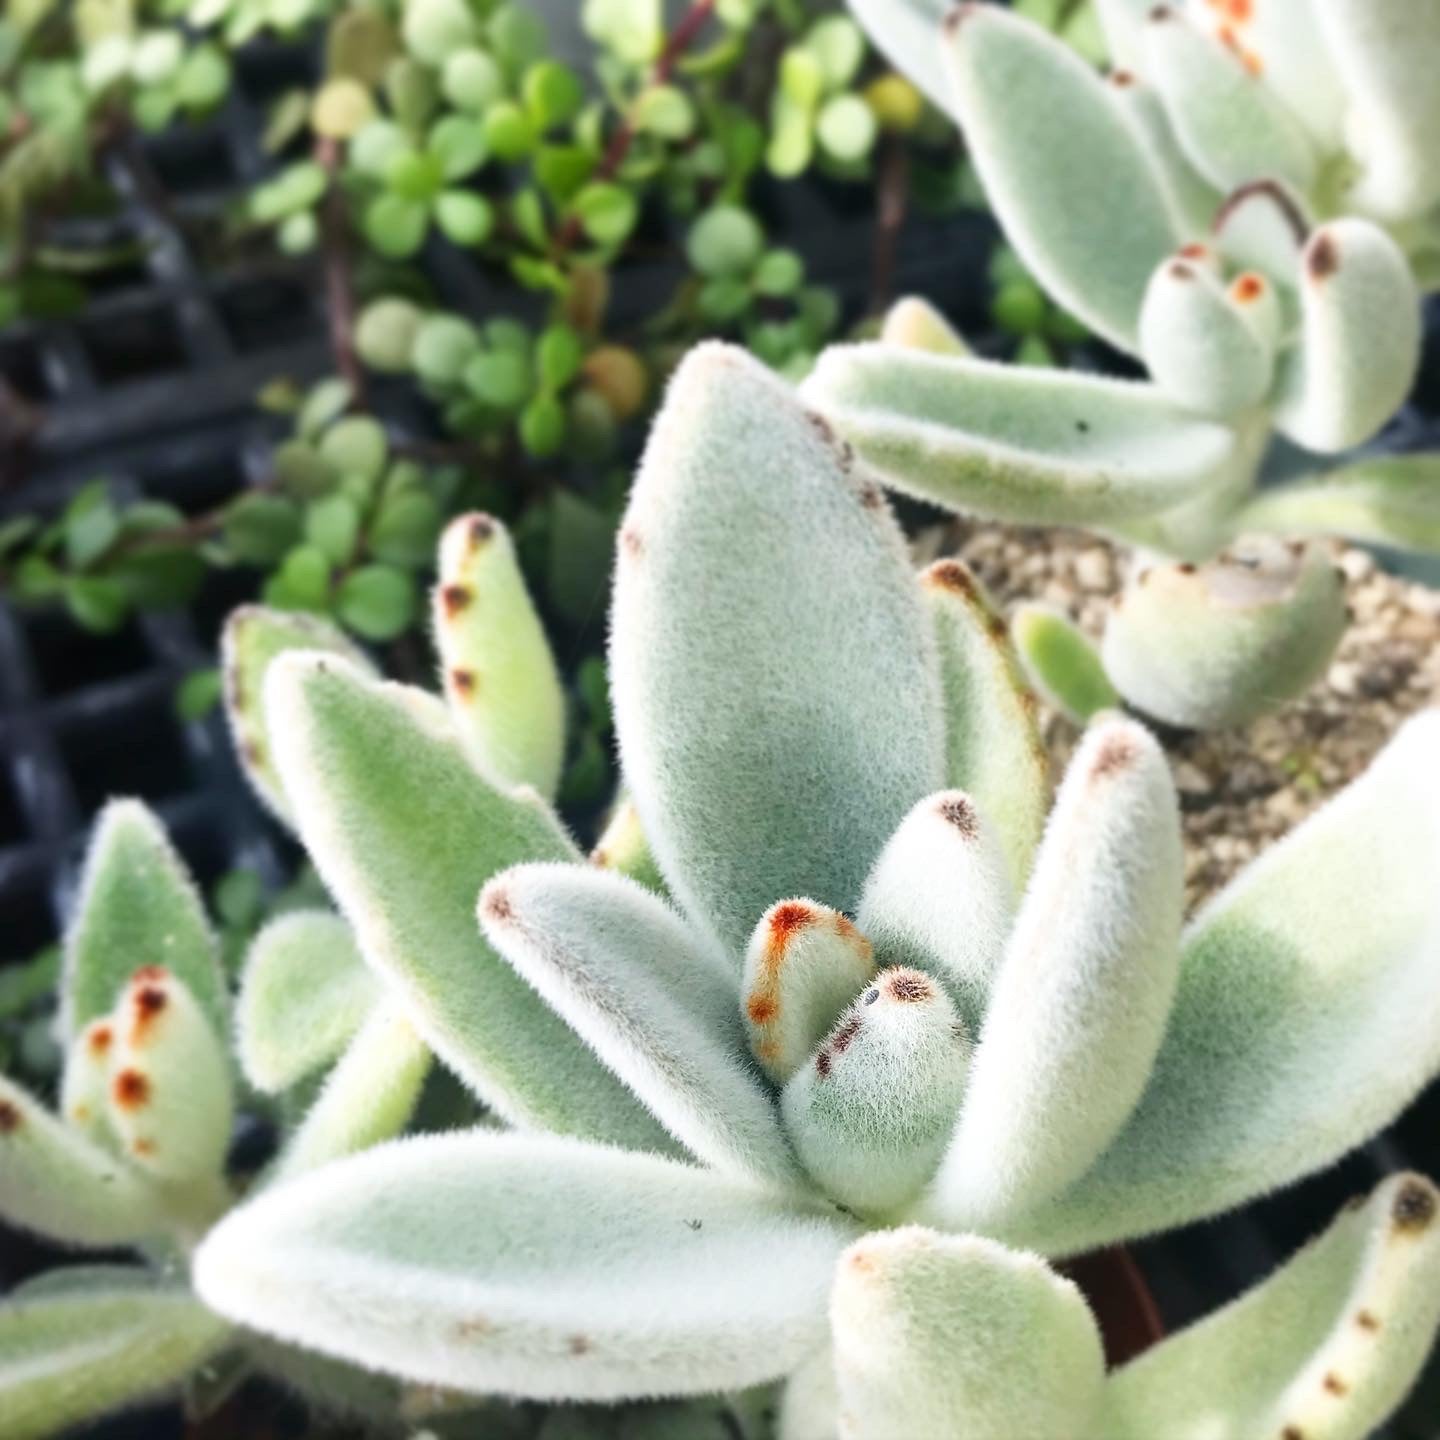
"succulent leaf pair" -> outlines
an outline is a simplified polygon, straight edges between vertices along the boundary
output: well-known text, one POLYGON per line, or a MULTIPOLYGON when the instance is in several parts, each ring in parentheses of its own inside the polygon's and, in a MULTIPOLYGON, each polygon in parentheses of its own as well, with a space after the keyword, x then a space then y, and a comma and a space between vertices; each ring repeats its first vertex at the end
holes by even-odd
MULTIPOLYGON (((539 796, 462 742, 464 709, 372 678, 334 654, 288 653, 271 662, 253 712, 300 835, 389 996, 434 1050, 516 1134, 488 1130, 401 1140, 273 1186, 212 1230, 196 1255, 195 1283, 208 1304, 252 1331, 442 1390, 595 1401, 737 1389, 800 1371, 827 1344, 826 1293, 846 1247, 931 1246, 947 1260, 886 1299, 895 1329, 932 1324, 927 1354, 961 1342, 968 1305, 1067 1307, 1076 1412, 1099 1395, 1098 1363, 1079 1302, 1002 1243, 1060 1256, 1216 1213, 1328 1163, 1388 1120, 1440 1065, 1440 717, 1413 720, 1360 780, 1244 874, 1182 932, 1178 811, 1164 756, 1143 727, 1114 717, 1096 722, 1050 808, 1046 770, 1007 637, 963 566, 942 561, 917 580, 887 506, 846 445, 740 351, 707 345, 684 362, 651 439, 621 536, 612 643, 616 716, 630 803, 615 852, 640 869, 637 818, 666 893, 581 858, 539 796), (917 1242, 912 1221, 949 1234, 917 1242)), ((1433 1331, 1430 1241, 1396 1253, 1405 1323, 1377 1333, 1373 1365, 1389 1378, 1326 1433, 1356 1437, 1407 1388, 1433 1331)), ((1329 1351, 1319 1319, 1259 1377, 1237 1361, 1214 1400, 1236 1436, 1329 1351)), ((1022 1387, 998 1349, 971 1357, 980 1389, 911 1394, 987 1434, 983 1392, 1022 1387)), ((1340 1301, 1359 1264, 1348 1241, 1308 1284, 1340 1301)), ((1143 1414, 1158 1392, 1121 1374, 1111 1384, 1143 1414)), ((852 1397, 856 1436, 889 1436, 888 1424, 852 1397)))

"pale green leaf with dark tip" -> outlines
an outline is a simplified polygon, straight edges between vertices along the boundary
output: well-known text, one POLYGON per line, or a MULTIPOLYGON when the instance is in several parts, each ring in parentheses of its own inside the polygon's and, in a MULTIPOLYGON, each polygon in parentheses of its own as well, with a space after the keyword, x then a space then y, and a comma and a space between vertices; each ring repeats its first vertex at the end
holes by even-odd
POLYGON ((1035 277, 1064 309, 1122 348, 1133 351, 1144 280, 1179 240, 1157 169, 1097 75, 1063 42, 999 6, 968 4, 955 8, 947 22, 946 54, 954 86, 955 110, 988 198, 1007 237, 1035 277))
POLYGON ((912 1226, 866 1235, 840 1257, 830 1307, 843 1434, 856 1440, 916 1440, 920 1437, 962 1437, 966 1440, 1094 1440, 1105 1372, 1099 1329, 1080 1291, 1034 1256, 1016 1253, 979 1237, 945 1235, 912 1226))
POLYGON ((433 621, 445 692, 460 741, 485 773, 505 782, 532 784, 546 799, 554 798, 559 782, 565 742, 565 700, 552 652, 523 579, 509 532, 488 515, 469 514, 453 520, 441 540, 438 583, 433 596, 433 621))
POLYGON ((161 965, 183 980, 220 1036, 228 1032, 228 1007, 217 947, 199 893, 157 819, 140 801, 114 800, 100 814, 91 837, 73 917, 65 936, 65 958, 60 997, 64 1031, 70 1040, 91 1020, 109 1013, 133 971, 147 965, 161 965))
MULTIPOLYGON (((1223 419, 1260 404, 1269 389, 1275 369, 1274 340, 1259 326, 1252 325, 1222 283, 1205 269, 1178 257, 1165 261, 1155 272, 1147 289, 1140 319, 1140 348, 1151 377, 1175 404, 1197 413, 1223 419)), ((1264 286, 1266 282, 1255 276, 1254 285, 1264 286)))
POLYGON ((976 577, 958 559, 936 561, 921 576, 921 589, 936 626, 945 712, 948 785, 971 795, 999 837, 1016 891, 1023 885, 1051 803, 1050 761, 1039 731, 1036 706, 1002 619, 976 577))
POLYGON ((1085 723, 1100 711, 1118 706, 1119 697, 1109 679, 1093 644, 1078 627, 1057 611, 1039 604, 1022 604, 1016 610, 1010 623, 1017 651, 1031 682, 1046 702, 1080 725, 1085 723))
POLYGON ((760 918, 747 949, 741 984, 741 1010, 751 1054, 774 1083, 783 1084, 809 1057, 839 1015, 874 975, 875 965, 872 942, 841 913, 802 897, 779 901, 760 918))
POLYGON ((1327 535, 1410 549, 1440 551, 1440 455, 1423 453, 1372 458, 1261 492, 1238 517, 1239 528, 1285 535, 1327 535))
POLYGON ((1155 6, 1145 29, 1146 67, 1163 99, 1181 146, 1195 168, 1222 192, 1256 179, 1276 178, 1307 192, 1315 179, 1318 161, 1314 146, 1284 102, 1246 65, 1242 56, 1188 19, 1177 5, 1155 6))
POLYGON ((381 992, 375 976, 365 964, 348 924, 329 911, 299 911, 276 917, 257 934, 246 955, 235 1010, 236 1043, 239 1060, 249 1082, 265 1093, 278 1093, 337 1058, 369 1014, 381 992))
POLYGON ((1016 887, 998 834, 988 815, 963 791, 950 789, 925 798, 914 807, 879 854, 867 881, 858 912, 859 924, 874 944, 881 963, 907 965, 930 973, 944 985, 973 1037, 977 1035, 1014 915, 1016 887))
POLYGON ((1360 1440, 1377 1432, 1411 1388, 1434 1342, 1440 1316, 1440 1197, 1431 1181, 1415 1175, 1399 1175, 1382 1182, 1364 1203, 1347 1206, 1324 1232, 1277 1271, 1225 1308, 1182 1330, 1116 1371, 1107 1383, 1101 1433, 1118 1440, 1249 1440, 1253 1436, 1302 1436, 1306 1440, 1360 1440))
POLYGON ((263 704, 264 678, 273 659, 290 651, 318 651, 342 656, 367 673, 375 673, 368 659, 344 633, 326 620, 305 613, 276 610, 257 605, 245 605, 232 611, 222 631, 221 648, 226 713, 237 757, 246 776, 261 799, 278 818, 291 824, 290 808, 274 764, 272 741, 266 726, 263 704))
POLYGON ((1313 451, 1337 452, 1368 440, 1403 403, 1418 370, 1422 335, 1418 288, 1404 255, 1386 232, 1370 222, 1353 218, 1334 221, 1314 231, 1301 258, 1300 292, 1302 317, 1298 341, 1282 362, 1274 403, 1275 425, 1288 437, 1313 451))
POLYGON ((784 1087, 780 1101, 786 1129, 806 1170, 823 1193, 862 1214, 890 1214, 920 1191, 940 1158, 965 1086, 971 1050, 969 1032, 940 984, 919 971, 894 967, 880 972, 837 1021, 808 1064, 797 1070, 784 1087))
POLYGON ((130 1243, 157 1233, 164 1223, 156 1188, 133 1168, 58 1119, 27 1092, 0 1075, 0 1214, 9 1224, 66 1244, 99 1248, 130 1243))
POLYGON ((399 1007, 381 1002, 354 1035, 299 1127, 284 1145, 274 1177, 285 1181, 305 1171, 393 1138, 402 1131, 410 1119, 431 1066, 431 1054, 399 1007))
POLYGON ((915 497, 983 518, 1027 524, 1082 524, 1093 528, 1169 510, 1224 486, 1238 457, 1237 436, 1230 428, 1179 409, 1155 386, 1068 371, 1015 367, 977 359, 937 356, 889 345, 834 346, 823 353, 803 392, 890 485, 915 497))
POLYGON ((0 1411, 7 1440, 40 1440, 118 1407, 157 1400, 170 1393, 225 1342, 230 1328, 196 1301, 187 1288, 167 1288, 136 1271, 133 1277, 96 1271, 83 1282, 53 1293, 30 1291, 0 1304, 0 1411))
POLYGON ((537 796, 501 790, 478 774, 457 743, 426 723, 398 687, 378 686, 342 661, 302 655, 281 657, 270 670, 265 702, 279 767, 307 851, 350 924, 366 961, 403 997, 410 1020, 435 1053, 511 1123, 647 1146, 665 1143, 664 1133, 571 1031, 486 943, 475 926, 474 907, 482 886, 497 871, 522 860, 579 858, 554 816, 537 796))
POLYGON ((882 343, 898 345, 938 354, 967 355, 972 351, 964 339, 932 305, 921 297, 907 296, 894 303, 886 313, 877 339, 882 343))
POLYGON ((910 804, 941 784, 943 738, 933 640, 900 533, 874 484, 853 471, 853 457, 774 375, 737 348, 708 344, 693 350, 678 370, 651 435, 621 532, 611 638, 614 707, 625 779, 666 882, 688 916, 739 958, 758 916, 780 896, 802 894, 842 910, 852 909, 873 856, 910 804))
POLYGON ((666 903, 632 881, 583 865, 523 865, 498 874, 480 896, 479 919, 487 939, 679 1142, 704 1163, 769 1184, 789 1185, 799 1178, 775 1112, 772 1096, 745 1060, 734 976, 729 958, 717 952, 666 903))
POLYGON ((1315 0, 1316 16, 1353 111, 1350 128, 1359 138, 1360 173, 1348 199, 1354 206, 1393 220, 1418 215, 1440 201, 1440 169, 1434 161, 1440 142, 1440 89, 1435 85, 1434 56, 1440 52, 1440 10, 1429 0, 1315 0))
POLYGON ((1123 1125, 1143 1092, 1162 1037, 1176 987, 1184 876, 1178 803, 1164 753, 1142 725, 1110 717, 1092 726, 1067 770, 991 996, 955 1134, 927 1200, 927 1213, 941 1217, 948 1228, 990 1232, 1010 1216, 1044 1202, 1085 1172, 1123 1125))
POLYGON ((804 1205, 675 1161, 557 1138, 469 1133, 392 1142, 267 1191, 222 1221, 196 1253, 195 1282, 203 1301, 234 1320, 300 1345, 429 1385, 531 1398, 612 1400, 637 1395, 706 1393, 759 1383, 785 1374, 824 1342, 824 1299, 835 1257, 859 1229, 827 1207, 804 1205))
POLYGON ((1254 536, 1202 566, 1152 565, 1132 577, 1108 616, 1102 650, 1106 672, 1129 703, 1149 717, 1183 728, 1211 729, 1244 724, 1302 694, 1324 673, 1344 632, 1347 617, 1343 577, 1324 547, 1254 536))
POLYGON ((1145 1095, 1121 1133, 1089 1172, 1051 1205, 1005 1230, 1007 1238, 1055 1253, 1083 1250, 1183 1224, 1225 1210, 1331 1163, 1385 1125, 1440 1068, 1440 711, 1430 710, 1407 722, 1364 775, 1253 863, 1198 914, 1185 936, 1176 1002, 1145 1095))

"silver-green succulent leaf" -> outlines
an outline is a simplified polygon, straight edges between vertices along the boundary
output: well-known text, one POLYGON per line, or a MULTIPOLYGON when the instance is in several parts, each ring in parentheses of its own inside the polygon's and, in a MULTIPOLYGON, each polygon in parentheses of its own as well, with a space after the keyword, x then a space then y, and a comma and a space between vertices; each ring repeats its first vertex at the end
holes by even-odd
POLYGON ((1035 603, 1018 605, 1011 619, 1011 629, 1017 652, 1034 689, 1049 705, 1082 726, 1103 710, 1119 707, 1120 698, 1092 641, 1068 618, 1051 607, 1035 603))

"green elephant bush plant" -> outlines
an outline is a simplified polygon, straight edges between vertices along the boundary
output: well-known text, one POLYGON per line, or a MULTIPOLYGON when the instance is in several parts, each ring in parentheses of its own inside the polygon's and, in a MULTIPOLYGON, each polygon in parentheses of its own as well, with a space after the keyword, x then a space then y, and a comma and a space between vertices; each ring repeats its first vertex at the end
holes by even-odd
POLYGON ((1261 469, 1279 452, 1342 455, 1370 441, 1403 402, 1417 374, 1422 298, 1437 281, 1440 119, 1428 63, 1440 47, 1440 11, 1416 0, 1303 0, 1159 5, 1113 0, 1098 5, 1115 68, 1104 78, 1041 27, 992 4, 936 5, 919 0, 857 0, 854 7, 895 60, 956 116, 994 211, 1019 256, 1054 299, 1149 372, 1146 381, 1006 366, 973 357, 933 314, 917 327, 914 308, 877 343, 828 349, 806 387, 808 398, 891 486, 975 516, 1026 524, 1083 525, 1150 552, 1127 582, 1126 613, 1105 637, 1104 667, 1053 627, 1031 625, 1026 659, 1077 707, 1102 668, 1127 700, 1175 724, 1228 725, 1307 688, 1339 637, 1336 596, 1309 556, 1270 567, 1265 584, 1235 587, 1233 563, 1193 582, 1184 577, 1249 531, 1296 537, 1335 535, 1433 553, 1440 540, 1440 492, 1434 455, 1362 459, 1257 492, 1261 469), (1141 599, 1132 592, 1169 557, 1171 578, 1141 599))

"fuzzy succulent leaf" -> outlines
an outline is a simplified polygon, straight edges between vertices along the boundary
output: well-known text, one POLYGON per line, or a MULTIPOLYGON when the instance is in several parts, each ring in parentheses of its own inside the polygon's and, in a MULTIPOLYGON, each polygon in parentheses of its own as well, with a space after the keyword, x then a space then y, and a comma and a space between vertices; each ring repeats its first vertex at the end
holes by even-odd
POLYGON ((929 1208, 951 1228, 991 1232, 1003 1218, 1050 1198, 1086 1171, 1124 1124, 1144 1090, 1175 994, 1183 900, 1183 862, 1178 805, 1165 754, 1143 726, 1111 716, 1092 725, 1066 773, 994 987, 955 1132, 929 1197, 929 1208))
POLYGON ((873 343, 831 347, 823 353, 803 392, 893 488, 953 510, 1021 524, 1083 524, 1095 527, 1169 510, 1224 484, 1237 457, 1237 436, 1230 428, 1179 409, 1155 386, 1070 371, 1016 367, 978 359, 942 356, 873 343))
MULTIPOLYGON (((1260 404, 1269 390, 1274 372, 1275 352, 1273 336, 1248 320, 1238 297, 1205 269, 1179 256, 1162 263, 1151 279, 1140 316, 1140 345, 1152 380, 1178 405, 1204 415, 1224 418, 1260 404)), ((1271 294, 1268 283, 1259 275, 1250 277, 1250 286, 1271 294)))
POLYGON ((1267 179, 1245 183, 1230 193, 1214 219, 1213 242, 1221 254, 1234 265, 1251 269, 1293 289, 1299 282, 1300 257, 1314 225, 1308 206, 1298 194, 1277 180, 1267 179))
POLYGON ((1411 454, 1372 458, 1261 492, 1242 513, 1238 523, 1244 529, 1286 535, 1305 534, 1347 537, 1369 543, 1440 552, 1440 454, 1411 454))
POLYGON ((0 1214, 8 1223, 63 1243, 96 1248, 130 1243, 155 1233, 164 1223, 154 1186, 121 1160, 57 1118, 25 1091, 0 1075, 0 1214))
POLYGON ((859 925, 874 944, 882 963, 904 965, 930 973, 944 985, 972 1036, 977 1035, 1014 915, 1016 890, 1003 849, 986 813, 963 791, 950 789, 925 798, 912 809, 878 856, 867 881, 858 912, 859 925))
POLYGON ((1145 60, 1144 32, 1145 22, 1153 7, 1153 0, 1094 0, 1094 8, 1102 30, 1112 70, 1142 72, 1145 60))
POLYGON ((891 1212, 915 1195, 932 1172, 943 1150, 965 1087, 971 1049, 968 1031, 942 987, 920 971, 896 967, 882 971, 843 1014, 810 1061, 793 1075, 782 1092, 781 1107, 787 1130, 804 1165, 822 1191, 857 1211, 878 1214, 891 1212))
POLYGON ((895 302, 886 313, 877 338, 882 343, 893 344, 937 354, 971 355, 971 348, 959 333, 934 306, 921 297, 907 296, 895 302))
POLYGON ((708 343, 694 349, 678 369, 647 446, 622 529, 611 633, 614 703, 624 773, 661 871, 688 916, 739 957, 759 916, 779 896, 802 893, 841 910, 853 909, 871 859, 910 804, 942 783, 942 731, 933 637, 909 568, 903 540, 876 486, 854 472, 853 457, 777 378, 739 349, 708 343))
POLYGON ((1101 1433, 1116 1440, 1246 1440, 1252 1436, 1303 1436, 1307 1440, 1360 1440, 1376 1431, 1408 1392, 1433 1343, 1440 1318, 1440 1198, 1432 1182, 1415 1175, 1399 1175, 1382 1182, 1363 1205, 1346 1207, 1327 1230, 1270 1277, 1219 1312, 1178 1333, 1118 1370, 1107 1383, 1101 1433))
POLYGON ((1106 673, 1096 648, 1077 626, 1057 611, 1037 603, 1018 606, 1012 618, 1012 632, 1018 654, 1034 687, 1047 702, 1078 724, 1084 724, 1101 711, 1119 706, 1119 696, 1106 673))
POLYGON ((1023 886, 1048 813, 1052 792, 1049 760, 1039 730, 1035 703, 1002 619, 974 574, 959 560, 937 560, 921 576, 921 589, 933 617, 939 650, 946 736, 947 783, 970 794, 999 836, 1015 889, 1023 886))
POLYGON ((1102 652, 1107 673, 1127 701, 1148 716, 1178 727, 1208 729, 1243 724, 1303 693, 1326 669, 1346 626, 1344 577, 1321 544, 1248 539, 1204 566, 1153 565, 1142 569, 1127 584, 1107 619, 1102 652))
POLYGON ((234 1093, 229 1059, 221 1038, 188 988, 173 973, 151 965, 136 972, 114 1010, 107 1118, 126 1155, 140 1168, 166 1183, 214 1181, 222 1172, 234 1120, 234 1093))
POLYGON ((392 1143, 333 1164, 267 1192, 221 1221, 197 1252, 194 1277, 202 1298, 224 1315, 304 1346, 428 1384, 532 1398, 612 1399, 645 1394, 694 1394, 759 1383, 792 1369, 824 1342, 824 1297, 835 1258, 858 1229, 821 1206, 807 1207, 675 1161, 562 1139, 473 1132, 392 1143))
POLYGON ((840 1403, 832 1347, 828 1345, 789 1375, 782 1391, 776 1429, 778 1440, 837 1440, 840 1403))
POLYGON ((514 867, 491 880, 480 897, 479 920, 490 942, 684 1147, 706 1164, 768 1185, 788 1186, 799 1178, 769 1093, 757 1074, 744 1061, 734 973, 728 958, 715 952, 669 905, 633 881, 581 865, 539 864, 514 867))
POLYGON ((1427 0, 1315 0, 1316 15, 1333 61, 1344 82, 1350 109, 1346 127, 1363 168, 1349 198, 1357 207, 1393 220, 1420 214, 1440 200, 1440 169, 1434 161, 1440 146, 1440 95, 1434 82, 1434 56, 1440 52, 1440 10, 1427 0))
POLYGON ((840 912, 801 897, 776 902, 761 918, 749 943, 741 985, 742 1011, 751 1054, 774 1082, 783 1085, 809 1058, 841 1012, 873 976, 875 969, 873 944, 840 912))
POLYGON ((60 1116, 88 1138, 105 1148, 114 1147, 115 1139, 108 1115, 108 1092, 112 1070, 114 1030, 110 1016, 91 1021, 73 1040, 67 1053, 61 1080, 58 1108, 60 1116))
POLYGON ((1009 240, 1039 282, 1065 309, 1124 350, 1135 350, 1137 319, 1146 278, 1179 240, 1158 171, 1098 76, 1069 47, 1038 26, 994 5, 959 4, 945 19, 945 49, 954 87, 954 107, 988 198, 1009 240))
POLYGON ((440 545, 439 580, 433 599, 434 630, 442 668, 444 689, 461 743, 484 772, 508 783, 527 783, 551 800, 557 791, 562 767, 565 736, 565 699, 554 658, 522 575, 509 532, 493 518, 479 513, 460 516, 447 527, 440 545))
POLYGON ((106 805, 92 833, 74 914, 66 934, 61 1004, 64 1033, 71 1040, 90 1021, 108 1014, 133 971, 147 965, 160 965, 179 977, 201 1005, 218 1035, 228 1032, 228 1007, 217 947, 200 895, 157 819, 140 801, 118 800, 106 805))
POLYGON ((1177 140, 1159 92, 1129 68, 1112 71, 1108 81, 1116 107, 1147 155, 1166 197, 1174 228, 1181 235, 1205 234, 1222 202, 1221 193, 1206 181, 1192 165, 1177 140))
POLYGON ((340 629, 320 617, 298 612, 281 611, 258 605, 244 605, 233 611, 227 619, 220 638, 226 713, 237 757, 248 780, 266 806, 281 820, 291 825, 290 806, 277 773, 263 705, 264 681, 271 662, 282 654, 294 651, 324 652, 341 656, 367 673, 376 673, 367 657, 340 629))
POLYGON ((1404 255, 1387 233, 1368 221, 1350 218, 1331 222, 1313 232, 1302 254, 1300 288, 1302 319, 1298 342, 1283 359, 1274 405, 1276 426, 1297 443, 1315 451, 1334 452, 1360 444, 1371 437, 1402 403, 1415 377, 1420 358, 1421 324, 1418 287, 1404 255))
POLYGON ((396 1137, 409 1121, 431 1066, 431 1053, 398 1005, 379 1004, 354 1036, 295 1133, 285 1144, 275 1177, 288 1180, 304 1171, 396 1137))
POLYGON ((659 895, 666 896, 668 892, 643 830, 638 812, 629 797, 622 792, 590 856, 590 862, 598 868, 624 875, 659 895))
POLYGON ((278 1093, 335 1060, 371 1012, 381 991, 375 976, 365 964, 349 926, 339 915, 320 910, 295 912, 277 917, 257 934, 246 955, 235 1010, 236 1045, 241 1066, 249 1082, 264 1093, 278 1093))
POLYGON ((845 1435, 856 1440, 913 1440, 917 1437, 963 1436, 967 1440, 1013 1440, 1020 1436, 1060 1440, 1092 1440, 1104 1381, 1104 1361, 1098 1328, 1079 1290, 1032 1255, 1017 1254, 980 1237, 943 1235, 914 1226, 866 1235, 841 1256, 830 1301, 836 1372, 845 1435))
POLYGON ((0 1306, 0 1408, 7 1440, 39 1440, 113 1408, 157 1398, 174 1389, 225 1342, 229 1327, 197 1302, 188 1288, 173 1288, 153 1282, 144 1272, 92 1267, 82 1277, 52 1292, 40 1287, 23 1291, 0 1306))
POLYGON ((551 812, 534 793, 502 791, 476 771, 457 743, 424 724, 401 687, 375 685, 342 661, 299 655, 281 657, 271 668, 265 699, 279 767, 308 853, 348 919, 364 957, 404 997, 411 1021, 430 1047, 505 1118, 515 1123, 645 1146, 666 1143, 663 1131, 569 1029, 483 940, 473 918, 476 899, 484 883, 502 868, 524 860, 579 858, 551 812))
POLYGON ((1409 719, 1365 773, 1251 865, 1197 915, 1185 935, 1175 1004, 1144 1098, 1111 1146, 1065 1195, 1006 1230, 1006 1238, 1054 1253, 1074 1252, 1213 1215, 1329 1163, 1386 1124, 1440 1066, 1440 711, 1409 719))
POLYGON ((1305 192, 1314 183, 1318 162, 1314 146, 1287 106, 1246 63, 1244 57, 1187 18, 1180 6, 1156 5, 1150 13, 1145 32, 1146 67, 1163 98, 1179 142, 1194 167, 1215 187, 1226 192, 1259 176, 1275 177, 1305 192))

